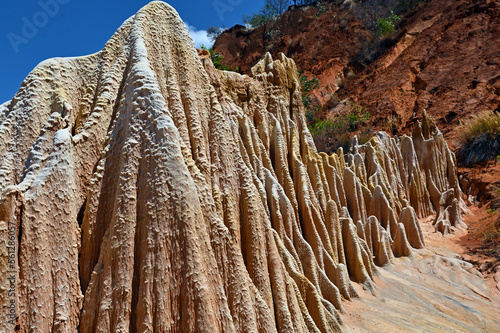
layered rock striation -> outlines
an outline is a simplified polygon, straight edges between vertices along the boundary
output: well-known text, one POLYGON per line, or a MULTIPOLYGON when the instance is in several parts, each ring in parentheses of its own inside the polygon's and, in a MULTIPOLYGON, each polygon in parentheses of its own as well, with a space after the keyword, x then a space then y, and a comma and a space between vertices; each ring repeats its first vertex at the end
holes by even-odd
POLYGON ((296 65, 282 54, 274 61, 269 54, 252 69, 252 76, 215 70, 209 59, 200 59, 184 25, 175 10, 163 2, 152 2, 123 24, 101 52, 81 58, 58 58, 44 61, 31 72, 14 98, 0 109, 0 277, 15 271, 15 297, 9 297, 9 279, 1 278, 0 304, 3 322, 7 322, 11 300, 15 303, 17 320, 4 331, 39 332, 333 332, 342 330, 343 301, 358 297, 353 282, 373 291, 377 266, 389 265, 394 257, 407 256, 426 244, 417 219, 436 214, 436 224, 448 230, 461 225, 460 212, 464 208, 456 176, 455 159, 433 121, 425 116, 411 137, 392 138, 381 132, 364 146, 354 143, 351 152, 328 155, 317 152, 305 122, 296 65), (14 270, 9 267, 9 226, 15 225, 14 270))

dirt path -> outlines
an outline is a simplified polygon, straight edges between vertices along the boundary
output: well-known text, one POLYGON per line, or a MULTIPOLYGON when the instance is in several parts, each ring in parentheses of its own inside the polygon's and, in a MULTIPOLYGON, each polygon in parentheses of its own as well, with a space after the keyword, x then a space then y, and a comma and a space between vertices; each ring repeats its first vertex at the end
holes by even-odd
MULTIPOLYGON (((468 236, 468 231, 458 231, 454 234, 445 236, 435 232, 430 218, 421 222, 426 242, 426 249, 415 251, 411 258, 397 258, 392 265, 380 269, 375 281, 377 288, 374 295, 357 285, 361 298, 350 302, 345 302, 346 312, 342 317, 347 331, 354 332, 500 332, 500 291, 497 287, 492 274, 482 274, 474 264, 463 260, 469 251, 462 240, 468 236)), ((468 219, 475 216, 471 214, 468 219)))

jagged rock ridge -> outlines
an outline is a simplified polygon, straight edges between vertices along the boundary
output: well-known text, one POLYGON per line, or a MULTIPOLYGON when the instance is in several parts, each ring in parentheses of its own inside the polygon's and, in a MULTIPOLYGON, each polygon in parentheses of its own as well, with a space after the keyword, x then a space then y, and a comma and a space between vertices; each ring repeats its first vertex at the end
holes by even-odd
MULTIPOLYGON (((16 301, 20 332, 119 332, 134 331, 233 332, 325 332, 342 330, 343 301, 357 296, 353 281, 372 289, 377 267, 390 263, 395 256, 406 256, 425 245, 417 218, 439 213, 435 224, 445 231, 460 226, 461 194, 456 178, 455 159, 432 120, 425 117, 411 137, 391 138, 382 132, 365 145, 354 145, 351 154, 318 154, 304 119, 296 67, 293 61, 282 55, 276 61, 267 56, 252 69, 252 77, 215 70, 208 59, 200 59, 184 25, 175 10, 161 2, 152 2, 123 24, 101 52, 85 57, 47 60, 35 68, 11 102, 0 106, 0 242, 7 244, 9 222, 17 224, 16 301)), ((8 281, 2 279, 2 314, 8 313, 8 281)), ((1 253, 0 272, 3 277, 8 270, 8 253, 1 253)))

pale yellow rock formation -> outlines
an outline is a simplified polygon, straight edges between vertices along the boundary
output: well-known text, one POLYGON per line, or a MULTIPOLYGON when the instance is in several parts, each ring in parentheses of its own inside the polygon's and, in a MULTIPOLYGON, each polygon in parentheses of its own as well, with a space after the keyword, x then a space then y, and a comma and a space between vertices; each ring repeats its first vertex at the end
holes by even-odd
MULTIPOLYGON (((208 57, 200 59, 184 25, 174 9, 162 2, 152 2, 123 24, 101 52, 86 57, 48 60, 34 68, 12 101, 0 106, 0 246, 0 273, 6 277, 8 223, 16 224, 16 307, 21 332, 341 332, 343 302, 358 296, 351 280, 373 291, 375 268, 389 263, 397 256, 406 256, 425 245, 417 218, 437 212, 453 226, 460 226, 460 213, 463 207, 454 158, 434 123, 427 116, 411 137, 391 138, 382 132, 365 145, 355 145, 351 154, 318 154, 306 125, 296 65, 282 54, 274 61, 269 54, 253 68, 251 77, 214 69, 208 57)), ((1 279, 2 324, 9 304, 6 294, 8 280, 1 279)))

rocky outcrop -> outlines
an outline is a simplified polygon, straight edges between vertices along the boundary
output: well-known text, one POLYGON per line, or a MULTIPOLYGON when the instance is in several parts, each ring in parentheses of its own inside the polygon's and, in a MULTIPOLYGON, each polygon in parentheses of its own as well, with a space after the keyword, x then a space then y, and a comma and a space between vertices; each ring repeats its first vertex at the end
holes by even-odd
POLYGON ((500 110, 500 78, 499 74, 500 62, 498 55, 500 51, 500 5, 497 1, 481 0, 465 1, 433 0, 423 2, 418 11, 411 13, 400 23, 394 46, 382 55, 343 89, 338 91, 339 98, 349 98, 366 107, 375 116, 371 122, 375 128, 393 128, 400 133, 412 130, 417 120, 421 118, 423 109, 436 120, 450 144, 461 134, 458 126, 473 115, 488 111, 500 110), (388 127, 387 120, 391 116, 392 122, 388 127))
MULTIPOLYGON (((214 50, 222 55, 221 64, 233 68, 238 68, 240 73, 250 74, 253 66, 268 52, 276 58, 280 52, 293 59, 299 68, 309 77, 317 76, 321 84, 320 88, 312 91, 311 97, 315 104, 324 104, 330 99, 333 93, 347 82, 355 74, 347 64, 358 55, 362 49, 366 48, 373 37, 371 28, 365 26, 359 18, 340 1, 323 2, 323 10, 318 6, 292 6, 279 17, 255 28, 247 28, 241 25, 237 25, 225 31, 218 36, 214 44, 214 50)), ((362 8, 363 15, 367 9, 362 8)))
POLYGON ((373 277, 380 267, 425 245, 417 218, 438 212, 458 226, 462 204, 454 158, 432 120, 426 117, 410 137, 392 138, 381 132, 365 145, 354 145, 350 153, 318 154, 306 125, 295 63, 281 54, 274 61, 269 54, 253 68, 251 77, 214 69, 208 57, 199 58, 187 30, 174 9, 161 2, 152 2, 123 24, 101 52, 86 57, 48 60, 40 64, 26 79, 17 95, 0 109, 0 245, 9 244, 11 225, 15 231, 12 270, 5 245, 0 252, 0 273, 15 272, 15 297, 8 293, 10 280, 1 278, 1 315, 7 314, 11 300, 15 305, 19 332, 124 332, 128 331, 239 332, 329 332, 342 330, 343 302, 358 296, 353 283, 359 283, 369 290, 375 289, 373 277))
POLYGON ((320 82, 320 87, 311 93, 313 104, 323 105, 323 113, 318 116, 334 115, 345 112, 337 101, 346 99, 366 108, 372 116, 368 121, 371 129, 410 134, 418 120, 422 120, 422 110, 426 110, 437 122, 450 143, 461 134, 457 126, 474 114, 500 110, 500 59, 500 5, 498 1, 484 0, 430 0, 420 2, 419 6, 404 15, 396 25, 397 34, 380 39, 373 31, 373 22, 387 14, 373 12, 374 4, 395 5, 390 1, 334 1, 326 5, 326 12, 321 11, 319 7, 293 7, 276 20, 254 29, 247 29, 238 25, 225 31, 217 38, 214 49, 225 57, 222 62, 230 68, 238 68, 244 73, 249 73, 250 67, 268 51, 276 56, 280 52, 292 58, 308 77, 316 76, 320 82))

